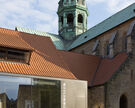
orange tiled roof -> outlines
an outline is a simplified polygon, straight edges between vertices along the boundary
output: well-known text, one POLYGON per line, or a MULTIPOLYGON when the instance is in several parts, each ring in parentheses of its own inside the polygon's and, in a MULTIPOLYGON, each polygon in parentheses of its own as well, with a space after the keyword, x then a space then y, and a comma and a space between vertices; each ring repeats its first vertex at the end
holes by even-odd
POLYGON ((128 57, 129 56, 125 53, 121 53, 119 54, 115 57, 112 59, 103 59, 101 62, 95 77, 93 81, 93 84, 90 86, 94 86, 103 84, 109 80, 110 80, 110 79, 116 72, 119 68, 125 61, 128 57))
POLYGON ((50 77, 66 78, 73 79, 73 78, 75 79, 74 75, 69 71, 61 67, 56 65, 51 62, 46 60, 36 52, 33 52, 31 56, 31 58, 30 65, 24 64, 20 64, 8 62, 1 61, 0 64, 0 72, 3 72, 16 74, 33 75, 43 76, 50 77))
POLYGON ((111 78, 112 76, 118 69, 121 65, 127 58, 128 57, 126 53, 122 53, 116 56, 115 58, 111 59, 103 59, 99 57, 95 56, 78 54, 70 52, 60 51, 57 50, 51 41, 50 38, 46 37, 33 35, 31 34, 23 33, 11 30, 4 29, 0 29, 0 38, 2 38, 2 40, 0 40, 0 45, 8 47, 18 48, 25 49, 33 49, 33 50, 30 61, 30 65, 24 64, 20 64, 9 62, 0 61, 0 72, 3 72, 17 74, 36 75, 40 76, 51 77, 63 78, 74 79, 87 80, 89 84, 89 86, 93 86, 103 84, 111 78))
POLYGON ((56 49, 49 38, 33 35, 32 35, 25 33, 18 33, 20 32, 4 29, 0 29, 0 37, 2 37, 4 41, 2 41, 0 40, 1 45, 4 46, 12 47, 17 48, 27 48, 34 49, 34 51, 32 53, 30 61, 30 65, 25 64, 21 64, 10 62, 1 61, 0 64, 0 72, 3 72, 17 74, 34 75, 50 77, 65 78, 72 79, 76 79, 76 77, 71 73, 69 69, 61 58, 56 49))
POLYGON ((0 46, 8 47, 21 49, 28 50, 32 50, 32 47, 22 40, 20 40, 19 36, 19 32, 12 30, 1 28, 0 29, 0 46))
POLYGON ((100 57, 90 55, 86 55, 80 54, 69 52, 61 51, 61 52, 63 56, 63 58, 72 72, 78 79, 83 80, 87 80, 89 85, 90 85, 94 75, 97 69, 99 63, 101 59, 100 57))
POLYGON ((63 56, 63 58, 72 72, 78 79, 83 80, 87 80, 90 87, 93 86, 99 85, 103 84, 108 81, 119 68, 128 57, 126 53, 121 53, 117 55, 117 56, 112 59, 106 58, 102 58, 95 56, 90 55, 86 55, 78 54, 70 52, 61 51, 61 52, 63 56))

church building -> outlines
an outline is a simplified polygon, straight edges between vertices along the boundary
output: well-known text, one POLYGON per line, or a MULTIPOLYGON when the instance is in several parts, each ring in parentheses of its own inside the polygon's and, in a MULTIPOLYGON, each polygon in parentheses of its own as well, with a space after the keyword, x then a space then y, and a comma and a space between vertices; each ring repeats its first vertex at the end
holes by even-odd
POLYGON ((4 28, 0 28, 0 108, 72 108, 134 108, 135 98, 135 26, 135 3, 134 3, 126 8, 111 16, 95 26, 89 29, 87 28, 88 18, 89 12, 86 4, 86 0, 59 0, 59 6, 57 11, 58 19, 58 34, 54 34, 22 27, 16 27, 15 30, 9 30, 4 28))

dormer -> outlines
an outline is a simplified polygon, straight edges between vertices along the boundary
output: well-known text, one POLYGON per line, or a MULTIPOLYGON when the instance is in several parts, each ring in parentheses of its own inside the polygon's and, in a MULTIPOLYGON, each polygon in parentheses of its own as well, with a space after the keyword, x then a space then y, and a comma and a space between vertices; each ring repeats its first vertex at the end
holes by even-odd
POLYGON ((22 63, 29 64, 31 53, 33 51, 27 50, 17 49, 13 48, 5 47, 0 46, 0 61, 4 61, 13 62, 22 63))

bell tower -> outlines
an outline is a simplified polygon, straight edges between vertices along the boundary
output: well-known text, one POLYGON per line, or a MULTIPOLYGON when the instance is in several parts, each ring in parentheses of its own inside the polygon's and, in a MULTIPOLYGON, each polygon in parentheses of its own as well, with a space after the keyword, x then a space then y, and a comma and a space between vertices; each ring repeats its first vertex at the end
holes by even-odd
POLYGON ((86 1, 84 0, 60 0, 59 3, 58 11, 57 12, 59 19, 59 35, 65 40, 74 40, 77 36, 78 35, 86 31, 87 30, 87 26, 88 10, 86 5, 86 1))

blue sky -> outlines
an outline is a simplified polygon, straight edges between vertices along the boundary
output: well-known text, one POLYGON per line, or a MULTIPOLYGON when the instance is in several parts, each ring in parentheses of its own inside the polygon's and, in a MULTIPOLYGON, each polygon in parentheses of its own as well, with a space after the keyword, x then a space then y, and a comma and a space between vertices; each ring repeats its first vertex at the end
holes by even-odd
MULTIPOLYGON (((56 33, 57 33, 58 29, 58 18, 56 12, 57 11, 58 3, 59 0, 0 0, 0 8, 1 6, 0 13, 0 27, 8 28, 11 29, 15 29, 16 26, 24 27, 38 30, 47 32, 56 33)), ((90 28, 95 25, 99 23, 105 19, 109 17, 115 13, 126 7, 131 4, 135 2, 135 0, 87 0, 87 4, 89 11, 88 24, 88 28, 90 28)))

